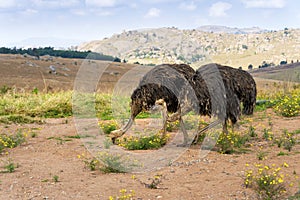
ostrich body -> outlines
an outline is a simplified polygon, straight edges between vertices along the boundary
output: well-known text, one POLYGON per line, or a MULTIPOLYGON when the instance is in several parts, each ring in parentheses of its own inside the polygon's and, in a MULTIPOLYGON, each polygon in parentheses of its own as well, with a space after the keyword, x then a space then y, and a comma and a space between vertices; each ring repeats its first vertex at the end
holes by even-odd
MULTIPOLYGON (((131 114, 130 118, 128 122, 125 126, 120 129, 111 132, 112 140, 115 141, 115 139, 123 135, 132 125, 136 117, 140 112, 144 111, 148 111, 154 108, 155 106, 160 105, 163 107, 163 135, 166 131, 166 126, 168 114, 166 113, 180 113, 181 94, 183 94, 182 89, 192 88, 188 80, 190 80, 195 73, 195 71, 189 65, 183 64, 163 64, 155 67, 147 73, 143 77, 138 86, 133 92, 131 96, 131 114)), ((185 143, 187 142, 187 134, 185 130, 183 130, 185 143)), ((183 123, 180 114, 178 118, 181 124, 183 123)))

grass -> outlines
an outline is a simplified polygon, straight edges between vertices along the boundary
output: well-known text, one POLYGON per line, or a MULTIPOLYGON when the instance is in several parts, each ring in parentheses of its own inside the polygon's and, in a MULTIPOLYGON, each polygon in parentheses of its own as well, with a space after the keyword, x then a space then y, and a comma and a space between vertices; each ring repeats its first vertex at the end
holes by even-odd
POLYGON ((13 173, 18 166, 18 165, 14 163, 12 159, 9 158, 6 164, 3 166, 4 170, 0 172, 3 173, 13 173))
POLYGON ((165 145, 169 137, 169 136, 167 133, 165 137, 162 137, 161 134, 157 133, 149 136, 139 136, 141 137, 136 136, 124 137, 123 139, 119 139, 117 142, 119 146, 121 146, 129 150, 143 150, 154 149, 158 149, 165 145))

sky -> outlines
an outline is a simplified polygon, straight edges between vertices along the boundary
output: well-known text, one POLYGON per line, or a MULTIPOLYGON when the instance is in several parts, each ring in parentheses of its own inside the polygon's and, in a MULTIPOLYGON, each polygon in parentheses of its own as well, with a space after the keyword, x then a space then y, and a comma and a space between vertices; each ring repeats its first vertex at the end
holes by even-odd
POLYGON ((65 40, 85 41, 98 40, 102 39, 124 31, 148 28, 171 27, 176 27, 180 29, 193 29, 205 25, 221 25, 225 26, 243 28, 256 26, 264 29, 275 30, 280 30, 286 28, 300 28, 300 2, 297 0, 185 0, 181 1, 177 0, 0 0, 0 46, 14 45, 23 40, 30 38, 48 38, 48 40, 59 38, 65 40))

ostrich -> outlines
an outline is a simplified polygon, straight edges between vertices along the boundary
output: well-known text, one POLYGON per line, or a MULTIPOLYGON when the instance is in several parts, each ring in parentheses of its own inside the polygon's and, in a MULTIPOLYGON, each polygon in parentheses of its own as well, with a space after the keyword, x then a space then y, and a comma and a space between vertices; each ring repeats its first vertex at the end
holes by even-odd
MULTIPOLYGON (((117 138, 123 135, 132 125, 136 117, 140 112, 144 111, 148 111, 154 108, 158 108, 155 106, 161 105, 163 108, 162 115, 163 113, 163 136, 166 131, 166 127, 168 112, 172 113, 180 113, 180 104, 183 100, 180 99, 180 95, 183 94, 182 89, 189 90, 193 90, 190 85, 189 81, 195 73, 194 69, 188 65, 184 64, 163 64, 155 67, 147 73, 144 76, 140 82, 138 87, 134 90, 131 96, 131 114, 130 118, 128 122, 125 126, 120 129, 111 132, 111 137, 113 141, 117 138)), ((188 143, 187 142, 188 136, 186 131, 183 126, 183 122, 180 114, 179 114, 177 118, 180 122, 180 124, 183 130, 184 138, 184 144, 188 143)))
MULTIPOLYGON (((201 115, 215 116, 219 119, 198 132, 193 142, 197 141, 199 134, 220 123, 223 123, 223 132, 228 133, 227 126, 227 122, 230 120, 233 125, 237 122, 241 113, 240 102, 243 102, 243 114, 249 115, 253 114, 253 110, 256 102, 256 83, 250 74, 242 70, 213 63, 211 63, 200 67, 192 78, 190 82, 196 94, 199 104, 198 109, 199 107, 198 113, 201 115)), ((181 113, 174 113, 167 119, 172 120, 176 120, 182 114, 184 114, 189 111, 191 106, 194 102, 188 101, 181 105, 182 110, 181 113)))
POLYGON ((243 70, 239 69, 232 68, 228 66, 218 65, 220 64, 215 64, 213 65, 217 65, 218 69, 228 76, 232 79, 233 88, 235 93, 239 99, 243 106, 242 114, 247 115, 252 115, 256 104, 256 97, 257 93, 256 84, 252 76, 247 72, 243 70))

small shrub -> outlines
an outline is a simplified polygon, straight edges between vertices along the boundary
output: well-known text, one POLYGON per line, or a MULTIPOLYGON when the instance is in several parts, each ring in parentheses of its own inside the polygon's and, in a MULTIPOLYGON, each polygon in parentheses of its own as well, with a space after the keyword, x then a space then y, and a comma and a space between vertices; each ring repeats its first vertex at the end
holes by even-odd
POLYGON ((289 132, 286 130, 284 130, 283 134, 279 137, 274 140, 274 142, 279 148, 282 147, 287 150, 290 151, 292 150, 292 147, 296 145, 296 138, 294 138, 294 136, 296 132, 295 133, 291 132, 289 132))
POLYGON ((166 134, 165 137, 163 137, 158 133, 153 135, 148 136, 134 137, 135 136, 125 137, 117 141, 118 145, 124 147, 129 150, 141 150, 154 149, 158 149, 165 145, 169 137, 170 137, 169 134, 166 134))
POLYGON ((275 112, 285 117, 293 117, 298 115, 300 111, 300 97, 299 93, 300 93, 298 90, 295 90, 288 94, 282 95, 274 102, 276 102, 274 108, 275 112))
POLYGON ((98 123, 100 127, 105 134, 110 134, 112 130, 113 131, 115 130, 118 129, 118 125, 117 122, 114 121, 110 122, 102 122, 102 121, 98 123))
POLYGON ((290 181, 285 177, 289 177, 288 175, 283 172, 283 168, 287 168, 290 166, 286 163, 283 163, 282 165, 278 167, 274 164, 272 164, 272 166, 260 164, 253 164, 255 165, 251 166, 248 164, 245 166, 250 167, 250 169, 246 170, 244 180, 244 184, 247 188, 251 188, 255 190, 258 196, 258 199, 268 200, 283 199, 286 197, 287 191, 287 185, 292 186, 293 182, 287 183, 290 181))
POLYGON ((256 132, 255 133, 255 128, 251 125, 249 128, 248 135, 249 133, 249 136, 253 138, 258 136, 256 132))
POLYGON ((258 161, 259 160, 265 160, 266 156, 267 156, 267 152, 259 151, 257 154, 258 161))
POLYGON ((272 141, 274 137, 273 133, 268 129, 264 128, 263 133, 263 139, 265 139, 267 141, 272 141))
POLYGON ((26 141, 26 139, 27 133, 23 133, 23 130, 21 129, 19 129, 16 134, 6 135, 8 134, 0 134, 0 153, 6 148, 14 148, 20 145, 24 142, 26 141))
POLYGON ((117 195, 109 196, 109 200, 132 200, 135 195, 135 191, 133 190, 129 190, 129 193, 126 189, 122 189, 119 191, 119 195, 117 195))
POLYGON ((3 167, 5 170, 0 172, 5 173, 11 173, 15 171, 15 169, 19 166, 13 162, 12 159, 9 158, 7 162, 3 167))
POLYGON ((56 184, 56 182, 59 182, 59 176, 55 175, 53 176, 53 180, 56 184))
POLYGON ((235 152, 239 152, 239 150, 241 150, 242 146, 246 144, 245 143, 249 141, 249 137, 247 134, 243 134, 236 132, 229 131, 229 134, 221 133, 218 138, 218 133, 214 136, 212 136, 213 138, 217 137, 217 141, 216 146, 218 150, 218 152, 225 154, 231 154, 235 152))

